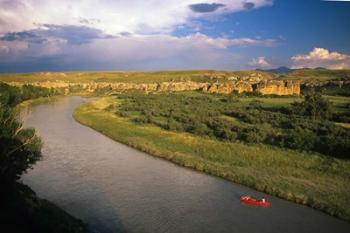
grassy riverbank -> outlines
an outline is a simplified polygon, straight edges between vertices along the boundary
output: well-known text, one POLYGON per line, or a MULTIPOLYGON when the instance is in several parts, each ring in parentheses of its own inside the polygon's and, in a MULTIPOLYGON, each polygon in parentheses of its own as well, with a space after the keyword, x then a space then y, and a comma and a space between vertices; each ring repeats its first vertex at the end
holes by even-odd
POLYGON ((74 112, 74 116, 77 121, 94 129, 113 139, 158 157, 164 158, 182 166, 191 168, 224 178, 291 201, 307 205, 344 219, 350 220, 350 194, 348 186, 350 182, 350 161, 332 158, 315 153, 306 153, 259 144, 247 144, 240 142, 228 142, 181 132, 171 132, 150 124, 137 124, 127 118, 118 116, 113 112, 109 111, 109 107, 118 103, 115 97, 107 97, 82 105, 74 112))
POLYGON ((30 106, 34 106, 47 103, 58 100, 58 99, 63 97, 63 94, 62 96, 56 95, 58 96, 45 97, 41 97, 24 101, 22 102, 15 107, 18 109, 25 108, 30 106))

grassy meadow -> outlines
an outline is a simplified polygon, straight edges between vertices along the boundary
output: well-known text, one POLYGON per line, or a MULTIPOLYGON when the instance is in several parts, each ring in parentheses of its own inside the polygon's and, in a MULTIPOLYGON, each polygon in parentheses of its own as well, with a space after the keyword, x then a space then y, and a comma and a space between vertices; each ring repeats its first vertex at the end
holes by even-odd
POLYGON ((299 70, 294 70, 286 74, 281 75, 262 71, 229 71, 207 70, 195 70, 151 71, 147 72, 125 71, 102 71, 80 72, 48 72, 26 73, 6 73, 0 74, 0 81, 7 82, 41 82, 50 81, 79 82, 120 82, 149 83, 158 82, 181 81, 187 81, 206 82, 215 80, 216 81, 224 81, 229 77, 243 77, 258 73, 267 78, 276 78, 280 80, 322 81, 335 80, 349 80, 350 76, 350 70, 328 70, 306 69, 301 69, 299 70))
POLYGON ((0 74, 0 81, 7 82, 40 82, 53 81, 76 82, 80 83, 89 82, 113 82, 136 83, 150 83, 159 82, 182 81, 207 82, 214 80, 221 81, 225 81, 227 77, 233 76, 238 77, 247 76, 254 73, 259 73, 264 77, 268 78, 271 77, 275 77, 275 75, 270 73, 254 71, 226 71, 204 70, 188 70, 186 71, 166 71, 144 72, 134 72, 130 71, 126 72, 121 71, 117 72, 64 72, 28 73, 6 74, 0 74))
MULTIPOLYGON (((304 152, 258 143, 250 144, 239 141, 226 141, 185 132, 169 131, 153 124, 140 124, 127 117, 120 117, 115 111, 123 106, 122 101, 115 97, 105 97, 83 105, 76 109, 74 116, 77 121, 98 131, 113 139, 155 156, 169 160, 179 165, 208 173, 288 200, 315 208, 344 219, 350 220, 350 194, 348 186, 350 182, 350 161, 331 157, 312 152, 304 152)), ((274 100, 266 99, 266 105, 277 104, 274 100)))

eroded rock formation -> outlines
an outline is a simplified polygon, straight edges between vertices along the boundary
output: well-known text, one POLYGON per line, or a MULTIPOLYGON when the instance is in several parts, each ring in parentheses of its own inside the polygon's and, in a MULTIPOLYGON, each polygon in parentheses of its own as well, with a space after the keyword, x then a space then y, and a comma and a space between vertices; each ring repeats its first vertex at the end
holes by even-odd
POLYGON ((265 95, 299 95, 300 93, 300 82, 294 81, 284 81, 271 80, 267 81, 262 81, 255 85, 255 91, 265 95))
MULTIPOLYGON (((105 89, 111 91, 141 90, 148 92, 166 92, 189 91, 197 90, 212 93, 216 93, 229 94, 233 92, 237 92, 239 93, 256 91, 262 94, 287 95, 300 95, 300 82, 269 80, 264 80, 259 82, 245 81, 228 81, 220 83, 205 83, 188 81, 186 82, 173 82, 151 83, 125 83, 117 82, 113 83, 103 82, 73 83, 61 81, 49 82, 32 82, 31 85, 49 88, 58 88, 65 89, 67 93, 73 88, 89 92, 93 92, 99 89, 105 89)), ((17 82, 13 82, 8 84, 19 86, 23 85, 25 83, 17 82)))

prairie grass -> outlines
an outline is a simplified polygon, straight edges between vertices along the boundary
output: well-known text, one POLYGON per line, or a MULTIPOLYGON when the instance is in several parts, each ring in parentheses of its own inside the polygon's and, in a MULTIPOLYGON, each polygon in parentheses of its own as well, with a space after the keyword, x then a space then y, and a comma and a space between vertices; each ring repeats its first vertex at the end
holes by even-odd
POLYGON ((118 107, 119 102, 113 97, 105 97, 78 107, 74 113, 74 118, 79 122, 94 129, 115 140, 145 152, 151 155, 166 159, 179 165, 224 178, 231 181, 245 185, 260 191, 298 203, 306 205, 344 219, 350 220, 350 191, 349 187, 350 179, 350 161, 333 158, 310 152, 301 152, 259 144, 247 144, 240 142, 226 142, 185 133, 167 131, 153 125, 144 125, 136 124, 127 118, 120 117, 108 110, 111 105, 118 107))
MULTIPOLYGON (((253 73, 257 73, 257 71, 226 71, 204 70, 186 70, 182 71, 166 71, 144 72, 128 72, 118 71, 110 72, 106 71, 96 72, 59 72, 37 73, 24 73, 4 74, 0 74, 0 81, 6 82, 10 82, 14 81, 19 82, 40 82, 51 81, 80 82, 104 82, 149 83, 159 82, 182 81, 206 82, 212 80, 213 78, 218 81, 224 81, 226 76, 233 76, 240 77, 249 75, 253 73)), ((275 75, 264 72, 258 72, 265 77, 273 77, 275 75)))

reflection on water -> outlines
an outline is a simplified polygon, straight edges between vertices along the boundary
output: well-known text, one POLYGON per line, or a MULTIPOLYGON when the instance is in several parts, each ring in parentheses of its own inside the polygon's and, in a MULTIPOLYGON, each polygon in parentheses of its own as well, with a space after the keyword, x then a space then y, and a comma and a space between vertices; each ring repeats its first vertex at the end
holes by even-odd
POLYGON ((90 129, 75 122, 71 115, 74 109, 86 100, 79 97, 68 97, 55 102, 34 107, 26 114, 25 121, 26 126, 36 127, 44 142, 43 154, 45 158, 40 162, 27 174, 23 177, 23 181, 30 186, 42 197, 50 200, 69 212, 85 221, 95 232, 149 232, 153 233, 162 232, 240 232, 266 232, 270 233, 277 232, 308 232, 348 232, 350 224, 306 207, 287 202, 270 196, 272 207, 267 209, 258 208, 244 205, 239 202, 239 196, 247 193, 252 195, 261 196, 262 194, 241 186, 213 177, 177 166, 169 162, 155 158, 113 141, 106 137, 90 129))

